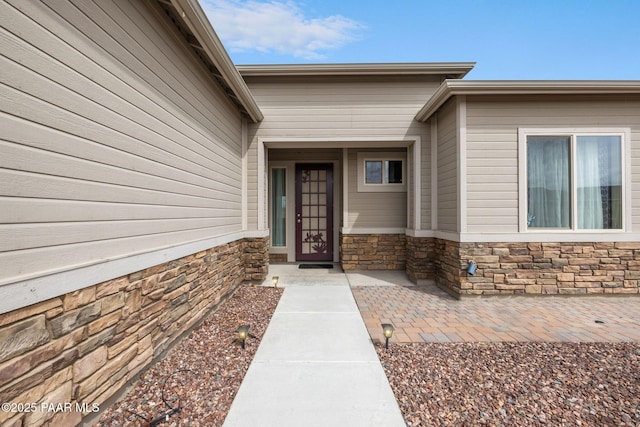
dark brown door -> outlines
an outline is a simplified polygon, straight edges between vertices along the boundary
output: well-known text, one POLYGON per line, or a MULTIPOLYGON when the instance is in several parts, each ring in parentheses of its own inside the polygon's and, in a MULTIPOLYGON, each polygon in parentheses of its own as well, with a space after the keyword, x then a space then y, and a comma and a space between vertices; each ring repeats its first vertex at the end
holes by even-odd
POLYGON ((296 164, 296 260, 301 261, 333 261, 333 164, 296 164))

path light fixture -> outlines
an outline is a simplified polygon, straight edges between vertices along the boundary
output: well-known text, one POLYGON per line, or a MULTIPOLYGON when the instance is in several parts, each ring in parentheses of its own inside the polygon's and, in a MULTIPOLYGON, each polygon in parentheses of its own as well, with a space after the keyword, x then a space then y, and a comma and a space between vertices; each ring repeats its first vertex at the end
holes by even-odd
POLYGON ((383 332, 383 334, 385 338, 385 349, 388 349, 388 344, 389 340, 392 336, 394 331, 394 326, 391 324, 382 324, 383 332))
POLYGON ((249 325, 243 325, 241 326, 236 329, 237 338, 241 343, 243 350, 245 347, 245 343, 246 339, 249 335, 249 325))
POLYGON ((272 276, 272 281, 274 288, 277 288, 277 285, 279 281, 279 276, 272 276))
POLYGON ((474 275, 477 269, 477 265, 472 259, 469 263, 467 270, 467 273, 472 276, 474 275))

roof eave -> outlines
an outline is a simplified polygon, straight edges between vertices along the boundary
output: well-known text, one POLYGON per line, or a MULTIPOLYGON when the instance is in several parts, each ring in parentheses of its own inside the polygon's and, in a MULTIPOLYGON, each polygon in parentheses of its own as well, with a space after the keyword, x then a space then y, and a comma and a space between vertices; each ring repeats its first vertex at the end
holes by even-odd
POLYGON ((448 78, 458 79, 464 77, 476 64, 472 62, 454 62, 450 63, 360 63, 338 64, 276 64, 254 65, 238 65, 237 68, 243 77, 252 77, 313 76, 347 76, 402 75, 442 75, 448 78))
POLYGON ((427 120, 450 98, 457 95, 522 95, 545 94, 621 94, 640 93, 640 81, 581 80, 551 81, 538 80, 516 81, 475 81, 445 80, 425 105, 416 113, 415 120, 423 122, 427 120))
POLYGON ((201 48, 216 67, 237 100, 244 108, 248 116, 255 122, 263 120, 264 116, 239 72, 238 72, 224 47, 197 0, 170 0, 173 6, 200 44, 201 48))

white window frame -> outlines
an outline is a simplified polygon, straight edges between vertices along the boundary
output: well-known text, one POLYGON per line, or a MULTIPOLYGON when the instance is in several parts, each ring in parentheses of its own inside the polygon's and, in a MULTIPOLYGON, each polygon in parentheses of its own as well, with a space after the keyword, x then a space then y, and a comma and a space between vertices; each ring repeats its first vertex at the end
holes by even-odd
POLYGON ((526 233, 549 234, 563 233, 616 234, 631 231, 631 168, 630 164, 631 154, 630 146, 631 136, 630 128, 608 128, 604 127, 592 128, 518 128, 519 194, 519 230, 526 233), (578 136, 617 136, 621 137, 622 199, 622 229, 577 229, 577 213, 575 207, 577 203, 577 193, 575 189, 576 141, 578 136), (571 228, 548 228, 528 227, 528 203, 527 139, 530 136, 569 137, 571 146, 570 170, 571 194, 571 228))
POLYGON ((407 159, 405 153, 397 152, 357 152, 357 188, 358 192, 407 192, 407 159), (384 166, 383 169, 383 183, 366 183, 366 169, 365 165, 367 161, 380 161, 384 163, 386 161, 402 161, 402 183, 390 183, 384 182, 384 166))

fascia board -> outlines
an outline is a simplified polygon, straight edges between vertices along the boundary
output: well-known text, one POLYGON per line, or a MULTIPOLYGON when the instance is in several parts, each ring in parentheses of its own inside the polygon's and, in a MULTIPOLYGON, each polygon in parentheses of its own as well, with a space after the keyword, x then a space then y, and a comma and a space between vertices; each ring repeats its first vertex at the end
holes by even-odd
POLYGON ((430 99, 416 114, 415 119, 422 122, 428 120, 450 97, 458 95, 519 95, 542 94, 627 94, 640 93, 640 81, 634 80, 622 80, 576 81, 567 80, 549 81, 545 80, 513 81, 475 81, 445 80, 430 99))
POLYGON ((242 77, 235 67, 227 52, 197 0, 171 0, 172 4, 201 45, 204 51, 219 71, 239 101, 245 108, 251 119, 255 122, 261 121, 264 117, 260 109, 247 86, 242 77))
POLYGON ((444 75, 462 78, 476 65, 472 62, 458 63, 362 63, 340 64, 279 64, 257 65, 238 65, 237 68, 243 77, 266 76, 356 76, 379 75, 444 75))

